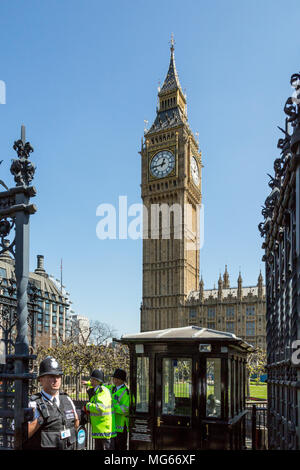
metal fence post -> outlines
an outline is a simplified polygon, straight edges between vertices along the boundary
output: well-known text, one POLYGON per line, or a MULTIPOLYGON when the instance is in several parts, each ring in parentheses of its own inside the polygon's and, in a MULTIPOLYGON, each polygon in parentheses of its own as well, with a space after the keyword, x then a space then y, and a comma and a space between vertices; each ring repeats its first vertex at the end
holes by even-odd
POLYGON ((252 410, 252 450, 256 450, 257 445, 256 444, 256 405, 253 405, 252 410))
POLYGON ((14 449, 21 449, 27 437, 27 421, 31 418, 32 410, 28 409, 28 381, 36 376, 29 373, 29 360, 37 357, 29 354, 28 329, 27 321, 28 317, 27 294, 29 271, 29 215, 36 213, 36 207, 30 203, 30 197, 35 196, 36 192, 34 187, 29 186, 35 173, 35 168, 29 160, 29 155, 33 150, 29 142, 25 141, 25 127, 21 126, 21 139, 15 142, 13 147, 17 154, 19 159, 13 159, 10 170, 14 177, 17 187, 9 189, 1 180, 1 183, 8 191, 0 193, 0 253, 8 251, 14 256, 17 294, 17 334, 14 353, 6 358, 14 362, 14 369, 13 373, 6 367, 0 377, 5 383, 15 381, 14 399, 13 408, 5 409, 1 414, 4 420, 14 417, 14 449), (15 227, 15 238, 8 245, 6 238, 15 227))

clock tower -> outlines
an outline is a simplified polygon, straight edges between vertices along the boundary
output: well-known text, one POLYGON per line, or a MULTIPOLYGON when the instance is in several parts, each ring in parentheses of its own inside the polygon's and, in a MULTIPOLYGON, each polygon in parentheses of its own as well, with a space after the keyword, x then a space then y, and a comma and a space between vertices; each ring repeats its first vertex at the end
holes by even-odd
POLYGON ((158 94, 157 115, 150 129, 145 133, 140 154, 142 174, 141 194, 144 206, 143 265, 143 296, 141 308, 141 331, 155 330, 188 325, 187 309, 184 308, 189 291, 198 290, 199 274, 199 212, 201 201, 201 154, 196 140, 188 124, 186 98, 181 88, 175 64, 174 51, 174 42, 172 37, 170 64, 166 78, 158 94))

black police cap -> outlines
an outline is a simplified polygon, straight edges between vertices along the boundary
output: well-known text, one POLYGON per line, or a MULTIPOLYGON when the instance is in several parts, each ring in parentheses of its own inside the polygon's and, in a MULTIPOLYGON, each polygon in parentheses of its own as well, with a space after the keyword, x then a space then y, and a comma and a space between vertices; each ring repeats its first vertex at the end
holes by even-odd
POLYGON ((116 369, 112 377, 115 378, 117 378, 125 382, 126 380, 126 374, 125 370, 120 369, 116 369))
POLYGON ((41 362, 39 368, 39 373, 38 377, 40 377, 46 375, 57 375, 59 376, 64 374, 60 365, 55 358, 51 357, 52 356, 48 356, 42 361, 41 362))
POLYGON ((99 370, 94 370, 91 375, 90 378, 93 378, 101 382, 104 382, 104 372, 102 370, 98 369, 99 370))

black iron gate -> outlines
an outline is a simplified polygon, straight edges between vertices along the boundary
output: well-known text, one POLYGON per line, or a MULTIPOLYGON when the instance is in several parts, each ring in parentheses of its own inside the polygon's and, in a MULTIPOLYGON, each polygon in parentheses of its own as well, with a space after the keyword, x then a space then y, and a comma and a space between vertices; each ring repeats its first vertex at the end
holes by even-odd
POLYGON ((254 450, 264 450, 268 449, 268 440, 267 417, 267 401, 252 401, 247 402, 246 406, 248 411, 246 419, 246 448, 254 450))
POLYGON ((286 116, 284 129, 279 128, 283 135, 279 140, 277 146, 280 151, 280 155, 274 162, 274 176, 269 175, 270 179, 269 184, 271 191, 265 202, 262 212, 265 220, 258 226, 264 241, 262 246, 265 251, 263 259, 266 265, 267 343, 268 397, 268 415, 269 449, 299 449, 300 436, 299 417, 300 393, 300 371, 298 357, 294 354, 299 347, 300 333, 300 146, 300 74, 294 74, 291 78, 291 84, 295 91, 285 104, 284 109, 286 116))

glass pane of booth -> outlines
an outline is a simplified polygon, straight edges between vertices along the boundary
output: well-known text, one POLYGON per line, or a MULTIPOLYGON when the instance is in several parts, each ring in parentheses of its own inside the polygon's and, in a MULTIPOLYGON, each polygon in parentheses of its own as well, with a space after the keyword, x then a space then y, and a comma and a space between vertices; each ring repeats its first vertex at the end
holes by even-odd
POLYGON ((236 361, 234 360, 232 360, 232 368, 233 382, 232 397, 233 411, 233 415, 234 417, 237 413, 237 402, 236 383, 236 361))
POLYGON ((137 373, 136 382, 137 386, 136 409, 137 412, 143 412, 147 413, 149 410, 149 358, 145 357, 137 356, 137 373))
POLYGON ((207 359, 206 380, 206 415, 209 417, 221 417, 221 359, 216 358, 214 359, 207 359))
POLYGON ((231 408, 231 359, 228 359, 228 417, 230 418, 232 417, 231 408))
POLYGON ((192 359, 181 359, 164 358, 162 366, 162 413, 164 414, 176 416, 185 416, 190 417, 192 410, 192 359))

